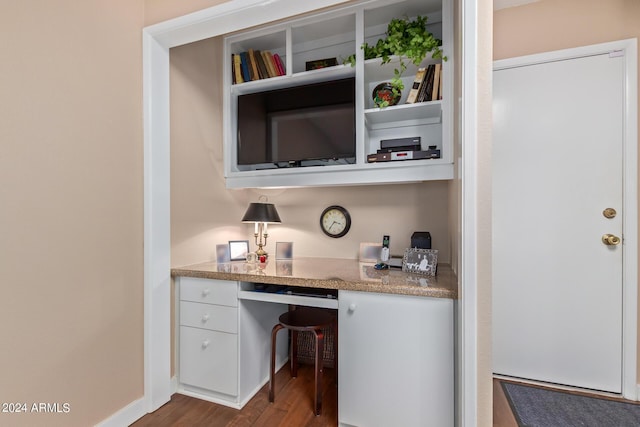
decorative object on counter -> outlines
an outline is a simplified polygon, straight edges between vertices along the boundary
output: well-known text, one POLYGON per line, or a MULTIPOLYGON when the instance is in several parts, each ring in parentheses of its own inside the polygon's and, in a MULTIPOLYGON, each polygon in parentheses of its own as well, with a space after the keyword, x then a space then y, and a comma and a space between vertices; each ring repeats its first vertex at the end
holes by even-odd
POLYGON ((344 207, 336 205, 332 205, 323 210, 320 217, 320 225, 322 230, 328 237, 339 238, 347 234, 351 226, 351 218, 349 212, 344 207))
POLYGON ((268 258, 266 254, 262 254, 264 255, 258 255, 258 257, 257 264, 259 269, 264 270, 267 266, 268 262, 268 258))
POLYGON ((218 264, 228 263, 230 260, 230 249, 229 244, 218 244, 220 245, 216 245, 216 260, 218 264))
POLYGON ((412 234, 411 239, 411 247, 414 248, 427 249, 431 249, 432 242, 430 233, 427 231, 417 231, 412 234))
POLYGON ((437 266, 437 259, 438 251, 431 249, 408 248, 406 250, 403 258, 402 271, 423 274, 432 276, 436 276, 437 266))
POLYGON ((254 252, 249 252, 247 255, 246 259, 247 263, 256 264, 254 263, 258 262, 258 257, 256 253, 254 252))
POLYGON ((377 85, 374 89, 372 93, 372 98, 375 104, 378 108, 382 108, 395 105, 400 101, 402 93, 400 89, 394 90, 394 86, 389 82, 384 82, 377 85))
POLYGON ((285 260, 287 259, 283 260, 276 260, 276 275, 279 276, 292 276, 293 274, 293 262, 291 259, 285 260))
POLYGON ((276 242, 276 260, 288 260, 292 259, 293 249, 293 242, 276 242))
POLYGON ((265 257, 269 255, 263 248, 267 243, 268 234, 267 229, 267 224, 280 223, 282 222, 274 205, 269 203, 264 203, 268 200, 265 196, 261 196, 260 200, 264 200, 264 202, 249 203, 250 204, 242 219, 242 223, 254 223, 254 235, 255 243, 258 248, 255 253, 259 257, 264 255, 265 257))
POLYGON ((328 58, 324 59, 310 61, 305 62, 305 70, 308 71, 339 65, 338 64, 337 58, 328 58))
POLYGON ((381 243, 360 243, 359 255, 358 262, 369 263, 374 263, 378 262, 381 251, 382 245, 381 243))
POLYGON ((229 241, 229 247, 230 261, 245 261, 249 250, 249 245, 248 240, 244 240, 240 241, 229 241))
MULTIPOLYGON (((388 25, 385 38, 379 39, 376 44, 372 46, 365 42, 361 47, 364 51, 364 59, 382 58, 381 65, 389 63, 393 57, 397 57, 399 61, 399 68, 394 68, 394 76, 391 81, 394 91, 400 91, 405 88, 401 78, 408 65, 404 62, 405 57, 416 65, 420 64, 430 52, 433 59, 441 59, 446 62, 447 57, 443 55, 442 47, 442 41, 436 38, 426 27, 427 17, 417 16, 413 21, 406 18, 393 18, 388 25)), ((355 65, 355 53, 344 60, 345 64, 355 65)))

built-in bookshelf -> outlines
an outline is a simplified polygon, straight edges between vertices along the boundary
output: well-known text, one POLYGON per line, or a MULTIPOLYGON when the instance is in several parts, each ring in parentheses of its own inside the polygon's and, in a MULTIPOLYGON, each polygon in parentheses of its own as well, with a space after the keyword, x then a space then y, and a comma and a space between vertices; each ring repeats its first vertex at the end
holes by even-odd
POLYGON ((225 175, 228 188, 253 187, 331 185, 407 182, 453 179, 452 82, 453 71, 452 14, 450 2, 442 0, 408 0, 392 3, 381 1, 355 2, 319 13, 231 35, 225 38, 225 95, 224 105, 225 175), (259 170, 241 170, 237 164, 237 100, 240 95, 340 79, 355 76, 356 84, 356 161, 352 164, 259 170), (429 54, 421 64, 408 63, 402 78, 405 88, 397 104, 383 108, 376 107, 372 95, 375 88, 382 83, 389 82, 398 66, 398 59, 394 58, 385 65, 380 58, 365 61, 361 47, 364 42, 373 44, 384 35, 388 23, 395 17, 412 17, 426 15, 428 29, 443 41, 442 48, 448 60, 432 59, 429 54), (422 149, 437 148, 439 158, 401 161, 369 162, 367 157, 379 150, 383 139, 420 137, 422 149), (415 99, 407 99, 419 73, 415 99), (355 55, 355 66, 342 63, 351 55, 355 55))

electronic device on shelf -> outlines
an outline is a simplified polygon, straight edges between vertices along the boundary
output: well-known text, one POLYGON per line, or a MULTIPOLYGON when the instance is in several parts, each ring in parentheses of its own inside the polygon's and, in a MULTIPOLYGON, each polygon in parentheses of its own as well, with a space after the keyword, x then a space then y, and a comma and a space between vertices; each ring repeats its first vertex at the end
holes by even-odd
POLYGON ((375 154, 369 154, 367 157, 367 163, 410 160, 425 159, 433 159, 441 157, 441 150, 437 149, 436 145, 429 146, 428 150, 421 150, 421 137, 417 136, 416 137, 389 139, 380 141, 380 147, 375 154))

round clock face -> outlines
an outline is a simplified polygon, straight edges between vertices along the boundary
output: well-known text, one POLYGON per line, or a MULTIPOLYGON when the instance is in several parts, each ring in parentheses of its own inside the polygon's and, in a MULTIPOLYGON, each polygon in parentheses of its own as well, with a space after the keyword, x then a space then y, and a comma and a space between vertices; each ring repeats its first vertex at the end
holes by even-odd
POLYGON ((340 206, 330 206, 323 211, 320 217, 320 224, 323 231, 326 235, 334 238, 338 238, 346 235, 350 228, 351 224, 351 219, 347 210, 340 206))

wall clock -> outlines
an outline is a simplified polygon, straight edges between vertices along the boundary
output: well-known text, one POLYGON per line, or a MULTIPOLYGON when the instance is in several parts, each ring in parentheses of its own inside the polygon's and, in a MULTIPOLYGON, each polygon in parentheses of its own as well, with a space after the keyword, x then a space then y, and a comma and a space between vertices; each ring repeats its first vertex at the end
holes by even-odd
POLYGON ((350 215, 346 209, 340 206, 333 205, 325 208, 320 217, 320 225, 323 232, 329 237, 338 238, 347 234, 351 225, 351 220, 350 215))

